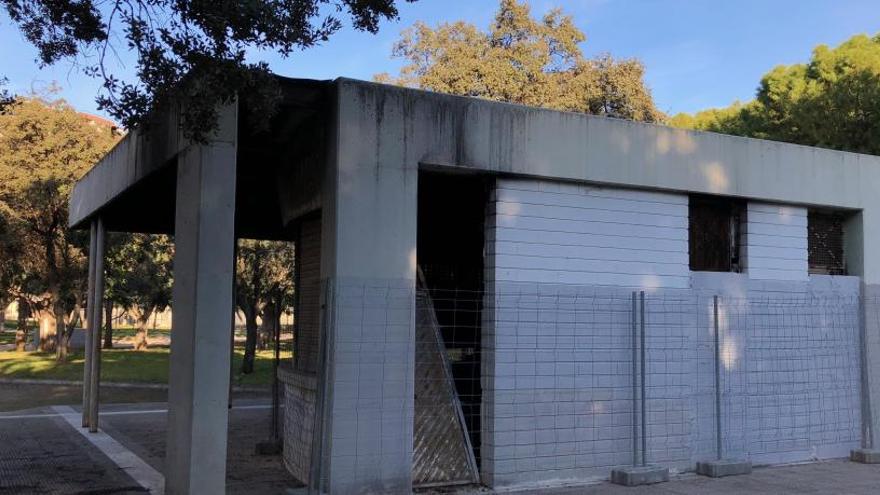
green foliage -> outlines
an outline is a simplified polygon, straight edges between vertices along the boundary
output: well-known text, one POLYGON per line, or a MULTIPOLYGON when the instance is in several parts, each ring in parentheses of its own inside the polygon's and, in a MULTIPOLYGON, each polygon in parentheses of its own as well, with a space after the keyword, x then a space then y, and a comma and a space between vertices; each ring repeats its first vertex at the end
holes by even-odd
POLYGON ((880 36, 856 35, 834 49, 820 44, 814 51, 809 63, 775 67, 762 78, 755 100, 745 104, 737 103, 728 108, 703 111, 694 115, 678 114, 668 122, 675 126, 769 139, 857 152, 880 154, 880 36))
POLYGON ((291 244, 280 242, 249 240, 238 241, 236 265, 236 304, 245 316, 246 339, 241 371, 246 374, 253 372, 257 341, 257 318, 262 318, 267 340, 276 331, 281 331, 277 326, 277 320, 283 309, 292 305, 294 295, 293 274, 294 253, 291 244))
POLYGON ((573 19, 558 9, 551 10, 539 20, 532 17, 528 3, 512 0, 502 0, 494 21, 487 32, 463 21, 441 24, 434 28, 420 22, 403 32, 392 53, 408 62, 401 70, 398 78, 383 73, 374 77, 378 81, 442 92, 543 107, 652 122, 661 117, 643 80, 644 66, 636 59, 616 60, 609 55, 586 59, 578 46, 587 38, 575 25, 573 19))
MULTIPOLYGON (((141 331, 145 332, 147 321, 153 313, 165 310, 171 303, 173 280, 172 268, 174 248, 173 243, 167 236, 143 234, 110 234, 108 241, 106 259, 106 280, 105 295, 108 302, 131 312, 137 320, 141 331)), ((136 343, 137 347, 146 345, 144 333, 144 341, 136 343)))
POLYGON ((60 329, 69 332, 84 298, 86 267, 84 251, 88 236, 67 229, 67 211, 68 197, 74 184, 119 138, 113 127, 106 122, 78 113, 61 100, 53 101, 37 98, 17 98, 0 117, 0 253, 2 257, 0 268, 0 295, 24 296, 33 308, 56 319, 60 329))
POLYGON ((263 49, 287 56, 293 52, 326 41, 343 26, 338 13, 346 11, 356 29, 373 32, 378 30, 380 20, 397 18, 395 0, 265 0, 204 2, 200 1, 155 0, 109 1, 0 0, 12 20, 39 52, 40 62, 46 66, 63 59, 76 61, 88 74, 102 81, 104 90, 97 100, 99 105, 127 127, 143 123, 151 108, 158 102, 173 98, 182 104, 182 125, 186 136, 200 140, 217 126, 217 102, 230 102, 237 94, 248 101, 248 107, 264 117, 275 107, 278 91, 265 63, 247 60, 263 49), (125 51, 134 51, 137 81, 121 81, 105 63, 106 56, 125 51))

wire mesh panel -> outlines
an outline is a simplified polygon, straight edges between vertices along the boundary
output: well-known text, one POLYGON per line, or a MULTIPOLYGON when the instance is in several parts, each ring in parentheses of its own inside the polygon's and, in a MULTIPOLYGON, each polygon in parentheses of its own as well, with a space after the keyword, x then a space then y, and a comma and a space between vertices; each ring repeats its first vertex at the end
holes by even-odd
POLYGON ((458 393, 437 317, 434 310, 434 302, 427 290, 418 290, 416 298, 415 400, 413 444, 413 486, 426 486, 444 484, 475 483, 479 480, 476 463, 458 393))
POLYGON ((580 481, 606 478, 612 469, 632 464, 643 437, 646 462, 684 471, 722 451, 725 458, 745 458, 757 463, 775 463, 844 456, 861 442, 859 354, 860 304, 857 279, 827 277, 800 284, 752 284, 735 296, 719 294, 716 314, 713 291, 674 289, 646 291, 644 309, 634 308, 631 290, 604 287, 510 282, 490 286, 488 291, 420 290, 394 286, 343 284, 330 293, 322 326, 325 353, 319 369, 315 429, 326 438, 313 446, 331 471, 316 473, 325 484, 350 468, 354 479, 368 479, 370 469, 397 469, 388 462, 409 462, 415 486, 476 481, 496 487, 541 481, 580 481), (644 317, 644 338, 633 339, 644 317), (400 424, 412 424, 412 433, 401 431, 400 424), (644 372, 644 402, 642 396, 640 373, 644 372), (637 356, 644 349, 645 367, 637 356))
MULTIPOLYGON (((735 411, 738 405, 745 408, 742 418, 743 439, 750 456, 758 462, 774 462, 846 456, 860 442, 859 301, 857 296, 770 296, 742 299, 724 298, 724 306, 730 309, 727 316, 730 336, 723 360, 728 377, 726 388, 728 410, 735 411), (742 356, 738 354, 733 338, 737 338, 743 343, 742 356)), ((736 449, 736 437, 729 435, 729 448, 736 449)), ((739 418, 727 417, 728 425, 739 418)))

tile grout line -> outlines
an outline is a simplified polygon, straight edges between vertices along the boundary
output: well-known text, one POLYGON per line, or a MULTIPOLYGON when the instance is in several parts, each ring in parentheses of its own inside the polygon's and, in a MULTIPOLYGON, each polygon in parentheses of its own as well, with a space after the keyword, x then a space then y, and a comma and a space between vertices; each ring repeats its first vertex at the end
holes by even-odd
POLYGON ((91 433, 80 427, 81 415, 69 406, 52 406, 52 409, 76 431, 88 440, 133 479, 152 494, 160 495, 164 494, 164 476, 106 433, 100 430, 96 433, 91 433))

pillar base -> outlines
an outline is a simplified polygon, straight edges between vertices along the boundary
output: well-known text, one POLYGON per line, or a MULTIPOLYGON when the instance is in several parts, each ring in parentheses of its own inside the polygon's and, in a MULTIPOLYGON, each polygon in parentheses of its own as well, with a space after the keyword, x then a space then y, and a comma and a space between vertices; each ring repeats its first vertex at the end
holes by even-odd
POLYGON ((669 481, 669 472, 668 468, 652 465, 640 466, 626 467, 613 470, 611 474, 611 482, 617 484, 625 486, 635 486, 659 483, 669 481))
POLYGON ((698 462, 696 466, 696 472, 701 475, 716 478, 730 476, 750 474, 752 470, 752 465, 750 461, 731 459, 722 459, 703 462, 698 462))
POLYGON ((880 464, 880 450, 872 449, 858 449, 850 451, 850 461, 866 464, 880 464))

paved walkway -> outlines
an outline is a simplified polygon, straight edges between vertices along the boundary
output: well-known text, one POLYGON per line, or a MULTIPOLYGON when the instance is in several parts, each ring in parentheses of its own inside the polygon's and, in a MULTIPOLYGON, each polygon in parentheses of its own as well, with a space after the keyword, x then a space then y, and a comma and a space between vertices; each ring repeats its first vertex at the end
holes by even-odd
MULTIPOLYGON (((142 403, 138 404, 109 404, 102 407, 101 428, 104 433, 103 440, 76 430, 80 415, 78 407, 41 407, 0 414, 0 494, 90 494, 145 493, 144 476, 162 471, 164 457, 166 412, 166 403, 142 403), (140 471, 131 465, 140 463, 140 471)), ((271 411, 265 399, 239 399, 230 412, 229 445, 227 467, 227 493, 254 495, 282 493, 299 485, 284 469, 280 456, 255 456, 255 444, 268 438, 271 411)))
MULTIPOLYGON (((125 456, 134 455, 142 464, 140 472, 130 469, 130 463, 116 463, 77 430, 75 408, 40 407, 10 412, 0 413, 0 494, 92 494, 145 493, 146 489, 137 481, 143 472, 162 472, 164 454, 166 405, 163 401, 137 404, 106 404, 102 409, 102 429, 109 437, 110 449, 121 448, 125 456), (72 426, 60 413, 65 411, 71 416, 72 426)), ((811 494, 880 494, 880 466, 857 464, 842 460, 797 465, 755 469, 752 475, 719 479, 685 475, 667 483, 645 487, 627 488, 604 483, 591 486, 524 491, 515 493, 550 495, 648 494, 653 495, 811 494)), ((286 472, 279 456, 255 456, 255 444, 268 438, 270 410, 264 398, 249 396, 238 399, 230 413, 229 452, 227 470, 228 493, 254 495, 284 493, 298 484, 286 472)), ((0 388, 0 394, 22 392, 18 387, 0 388)), ((107 442, 100 447, 108 452, 107 442)), ((485 489, 475 493, 488 493, 485 489)))

